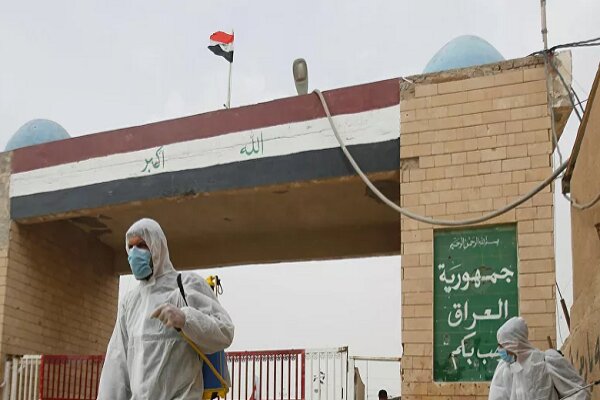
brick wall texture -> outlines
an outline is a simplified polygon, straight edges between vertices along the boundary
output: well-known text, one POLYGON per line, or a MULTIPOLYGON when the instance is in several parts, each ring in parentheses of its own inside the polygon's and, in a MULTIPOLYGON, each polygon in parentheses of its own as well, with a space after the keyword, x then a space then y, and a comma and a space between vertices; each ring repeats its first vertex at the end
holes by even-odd
MULTIPOLYGON (((413 83, 403 82, 401 86, 401 205, 421 214, 438 218, 458 220, 478 216, 503 206, 526 193, 552 172, 550 155, 552 150, 544 69, 538 60, 530 58, 483 67, 418 77, 413 83)), ((0 351, 3 355, 28 353, 85 354, 104 352, 113 327, 117 305, 118 279, 114 272, 114 252, 67 221, 27 225, 10 222, 8 211, 8 179, 10 172, 10 154, 0 154, 0 351)), ((403 399, 487 399, 487 383, 457 383, 439 384, 432 381, 433 227, 402 217, 401 222, 402 280, 403 399)), ((527 320, 534 345, 545 349, 547 335, 555 340, 554 263, 552 190, 548 187, 524 204, 488 223, 517 223, 519 260, 520 312, 527 320)))
MULTIPOLYGON (((458 220, 480 216, 497 209, 524 195, 552 173, 551 160, 552 147, 546 85, 543 64, 533 61, 529 63, 507 63, 489 69, 481 68, 467 70, 462 77, 427 76, 419 82, 401 84, 401 161, 411 166, 401 169, 401 205, 420 214, 441 219, 458 220)), ((488 383, 434 383, 432 375, 433 335, 433 267, 432 240, 435 227, 401 217, 402 262, 402 330, 403 350, 402 399, 487 399, 488 383)), ((553 221, 553 194, 550 186, 520 206, 484 224, 517 223, 519 266, 519 312, 528 321, 532 343, 540 348, 547 348, 547 335, 555 341, 555 319, 553 221)))
POLYGON ((95 354, 104 353, 114 325, 118 292, 118 277, 113 272, 114 254, 112 250, 66 221, 32 225, 19 225, 13 222, 9 224, 8 259, 4 267, 0 266, 0 283, 4 278, 4 284, 1 288, 2 332, 0 345, 2 354, 95 354))

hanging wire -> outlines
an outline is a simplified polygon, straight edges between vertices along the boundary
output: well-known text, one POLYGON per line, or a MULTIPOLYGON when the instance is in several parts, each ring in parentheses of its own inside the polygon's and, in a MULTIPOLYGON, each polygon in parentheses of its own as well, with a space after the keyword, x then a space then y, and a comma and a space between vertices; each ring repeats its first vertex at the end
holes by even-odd
MULTIPOLYGON (((569 95, 568 96, 572 106, 581 124, 583 119, 578 110, 577 109, 573 94, 572 93, 572 89, 566 82, 562 74, 556 66, 551 58, 548 53, 544 52, 544 56, 547 62, 554 70, 558 76, 564 87, 567 91, 569 95)), ((600 191, 593 199, 586 203, 581 204, 572 197, 565 193, 563 193, 563 197, 575 208, 579 210, 584 210, 592 207, 600 201, 600 191)), ((555 128, 552 125, 553 136, 556 136, 555 128)), ((556 144, 557 148, 558 150, 558 144, 556 144)))
MULTIPOLYGON (((587 47, 591 47, 600 46, 600 37, 595 38, 576 42, 567 43, 556 45, 548 49, 547 52, 554 52, 559 49, 568 48, 587 47)), ((529 56, 538 55, 544 53, 546 50, 540 50, 530 54, 529 56)))
POLYGON ((460 226, 477 224, 494 218, 511 210, 530 199, 554 181, 566 168, 568 164, 568 160, 564 162, 548 177, 523 196, 503 207, 480 217, 463 220, 445 220, 437 219, 421 215, 399 206, 383 194, 370 180, 362 170, 350 153, 338 131, 329 109, 327 102, 321 92, 317 88, 313 92, 317 95, 320 100, 332 130, 344 154, 354 170, 369 189, 384 203, 394 210, 408 218, 431 225, 452 226, 460 226))

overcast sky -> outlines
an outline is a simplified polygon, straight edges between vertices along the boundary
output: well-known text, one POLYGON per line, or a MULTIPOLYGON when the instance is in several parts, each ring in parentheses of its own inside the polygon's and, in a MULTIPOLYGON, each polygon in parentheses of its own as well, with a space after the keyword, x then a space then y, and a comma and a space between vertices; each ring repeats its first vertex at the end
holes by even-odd
MULTIPOLYGON (((231 0, 227 1, 191 0, 0 1, 0 148, 23 123, 34 118, 49 118, 60 123, 74 136, 205 112, 222 107, 226 97, 227 63, 205 49, 212 31, 236 29, 232 102, 233 106, 255 103, 295 94, 290 65, 295 58, 304 57, 309 65, 309 88, 326 89, 420 73, 432 55, 450 39, 463 34, 477 34, 491 43, 507 58, 519 58, 541 48, 539 0, 445 0, 393 1, 319 0, 291 1, 231 0)), ((226 277, 227 296, 223 298, 237 319, 236 348, 344 345, 351 343, 360 353, 393 355, 399 353, 399 259, 395 257, 386 259, 248 268, 234 268, 220 274, 226 277), (282 319, 274 305, 296 311, 297 321, 286 315, 287 334, 265 336, 255 327, 282 319), (368 276, 374 272, 390 297, 383 298, 375 287, 364 286, 368 276), (317 291, 314 274, 332 280, 317 291), (334 311, 324 313, 322 293, 332 293, 325 297, 334 311), (307 322, 324 332, 316 336, 305 330, 307 322), (368 334, 381 330, 391 333, 388 337, 368 334), (246 300, 252 290, 252 303, 246 300)), ((548 24, 550 45, 600 36, 597 20, 600 4, 597 0, 548 1, 548 24)), ((561 287, 571 303, 569 212, 563 200, 557 203, 557 266, 561 287)), ((586 98, 600 59, 600 48, 574 50, 574 86, 582 98, 586 98)), ((567 154, 575 135, 577 124, 572 117, 561 145, 567 154)))

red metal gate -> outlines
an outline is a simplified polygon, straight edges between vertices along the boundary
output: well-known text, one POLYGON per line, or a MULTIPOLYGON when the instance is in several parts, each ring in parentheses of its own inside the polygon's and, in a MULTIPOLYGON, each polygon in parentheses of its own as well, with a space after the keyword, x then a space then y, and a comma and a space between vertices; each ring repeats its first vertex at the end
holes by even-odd
MULTIPOLYGON (((227 357, 232 385, 226 399, 235 400, 248 400, 256 393, 254 400, 269 399, 305 400, 305 363, 306 357, 305 350, 272 350, 267 351, 228 352, 227 357)), ((40 400, 95 400, 97 396, 100 375, 104 360, 104 355, 88 356, 42 355, 40 365, 40 375, 39 386, 40 400)))
POLYGON ((95 400, 98 392, 99 379, 105 357, 101 355, 93 356, 42 355, 41 359, 40 370, 40 400, 95 400))
POLYGON ((231 352, 227 353, 228 362, 232 385, 226 399, 237 400, 247 400, 251 398, 255 400, 270 399, 305 400, 305 350, 276 350, 274 351, 261 351, 231 352))

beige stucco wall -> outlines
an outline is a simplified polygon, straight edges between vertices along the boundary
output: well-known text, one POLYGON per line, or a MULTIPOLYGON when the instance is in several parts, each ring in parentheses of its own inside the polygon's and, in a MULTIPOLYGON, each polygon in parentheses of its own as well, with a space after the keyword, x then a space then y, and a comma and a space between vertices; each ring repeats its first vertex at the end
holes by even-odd
MULTIPOLYGON (((600 295, 600 236, 596 227, 600 222, 600 203, 586 210, 571 209, 572 239, 573 271, 573 293, 574 301, 571 310, 571 333, 565 344, 564 351, 585 379, 589 381, 600 379, 600 295)), ((590 102, 592 108, 586 111, 588 119, 580 149, 571 180, 571 196, 580 203, 587 203, 600 192, 600 97, 600 92, 596 91, 596 98, 590 102)), ((593 393, 593 399, 600 399, 600 390, 596 389, 593 393)))

